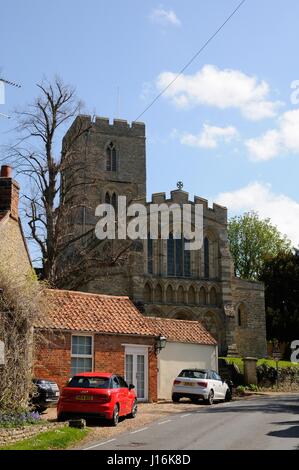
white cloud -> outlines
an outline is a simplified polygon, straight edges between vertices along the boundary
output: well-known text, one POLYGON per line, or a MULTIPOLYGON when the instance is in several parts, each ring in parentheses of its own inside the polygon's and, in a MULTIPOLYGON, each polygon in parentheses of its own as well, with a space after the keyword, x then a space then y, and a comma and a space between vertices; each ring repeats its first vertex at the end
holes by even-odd
POLYGON ((250 139, 245 142, 250 155, 252 159, 257 161, 273 159, 281 154, 288 152, 299 154, 299 109, 284 112, 279 118, 277 128, 269 130, 259 137, 250 139))
POLYGON ((164 8, 160 7, 155 9, 154 9, 149 16, 152 22, 159 24, 163 26, 171 25, 175 26, 179 26, 182 24, 181 23, 175 12, 172 10, 165 10, 164 8))
MULTIPOLYGON (((269 100, 270 87, 266 81, 259 81, 256 77, 247 75, 238 70, 225 69, 221 70, 213 65, 205 65, 202 69, 192 75, 183 74, 165 91, 164 96, 171 100, 177 107, 182 108, 192 107, 202 105, 214 106, 220 109, 225 109, 232 108, 239 109, 243 116, 251 120, 258 120, 275 116, 278 108, 282 103, 269 100)), ((165 88, 177 75, 172 72, 162 72, 157 79, 156 84, 159 91, 165 88)))
POLYGON ((197 135, 189 133, 185 133, 181 135, 180 140, 182 144, 194 147, 209 148, 214 148, 218 147, 219 142, 229 142, 238 135, 237 131, 235 127, 231 126, 226 127, 222 127, 212 126, 205 123, 201 132, 197 135))
POLYGON ((284 194, 275 194, 272 190, 271 185, 258 182, 254 182, 246 186, 234 191, 221 193, 215 198, 216 202, 227 207, 231 212, 236 214, 253 210, 257 212, 261 218, 270 218, 272 223, 277 226, 279 230, 282 234, 286 234, 289 239, 293 242, 294 246, 299 246, 299 203, 284 194))

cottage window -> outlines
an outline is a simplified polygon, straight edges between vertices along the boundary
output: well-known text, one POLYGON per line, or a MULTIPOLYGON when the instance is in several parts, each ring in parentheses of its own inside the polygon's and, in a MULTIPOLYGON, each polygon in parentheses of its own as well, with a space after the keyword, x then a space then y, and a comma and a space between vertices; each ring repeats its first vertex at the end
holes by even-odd
POLYGON ((93 357, 92 353, 93 347, 93 340, 92 336, 74 335, 72 336, 71 357, 71 374, 74 375, 78 373, 85 372, 91 372, 93 369, 93 357))

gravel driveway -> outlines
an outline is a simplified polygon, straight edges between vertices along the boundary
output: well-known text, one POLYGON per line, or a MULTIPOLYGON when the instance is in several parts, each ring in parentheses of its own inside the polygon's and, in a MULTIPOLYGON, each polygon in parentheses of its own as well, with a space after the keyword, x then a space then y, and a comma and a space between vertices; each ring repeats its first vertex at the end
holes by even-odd
MULTIPOLYGON (((120 418, 120 421, 117 427, 112 427, 104 421, 95 420, 93 421, 88 421, 88 427, 90 431, 87 437, 76 446, 81 448, 85 444, 96 440, 109 439, 117 434, 143 427, 144 425, 162 418, 170 414, 186 412, 201 408, 209 405, 197 404, 193 404, 188 400, 181 400, 181 402, 175 404, 171 402, 147 403, 138 403, 138 412, 135 419, 124 419, 120 418)), ((42 419, 55 420, 56 418, 56 408, 46 410, 48 411, 42 415, 42 419)))

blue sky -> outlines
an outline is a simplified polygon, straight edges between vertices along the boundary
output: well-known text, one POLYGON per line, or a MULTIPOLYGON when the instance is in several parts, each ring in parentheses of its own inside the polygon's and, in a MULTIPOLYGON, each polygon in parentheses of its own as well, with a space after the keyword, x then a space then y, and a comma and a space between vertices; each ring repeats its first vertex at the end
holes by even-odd
MULTIPOLYGON (((270 217, 282 232, 287 234, 295 244, 299 245, 299 106, 291 84, 299 78, 297 45, 298 35, 299 2, 295 0, 247 0, 240 10, 215 39, 174 84, 142 117, 147 127, 148 197, 152 192, 163 191, 168 192, 175 187, 178 180, 183 180, 185 190, 228 206, 230 216, 253 208, 263 217, 270 217)), ((4 77, 22 83, 22 89, 6 87, 6 103, 0 106, 0 112, 10 114, 12 109, 23 106, 32 101, 37 92, 35 84, 45 77, 50 78, 57 74, 76 87, 78 96, 85 102, 85 112, 133 121, 161 89, 186 63, 238 4, 238 0, 188 0, 184 1, 96 0, 76 1, 12 0, 1 5, 1 20, 0 37, 1 51, 0 68, 4 77)), ((14 135, 6 132, 13 126, 12 120, 0 117, 0 145, 13 139, 14 135)))

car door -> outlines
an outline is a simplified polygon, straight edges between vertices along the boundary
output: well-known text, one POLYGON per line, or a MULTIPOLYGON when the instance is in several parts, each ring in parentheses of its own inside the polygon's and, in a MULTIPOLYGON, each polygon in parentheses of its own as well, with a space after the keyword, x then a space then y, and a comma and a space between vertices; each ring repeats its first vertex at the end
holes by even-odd
POLYGON ((219 399, 223 399, 225 398, 225 394, 224 389, 227 387, 225 387, 221 378, 217 372, 213 371, 213 377, 217 385, 216 384, 217 390, 217 398, 219 399))
POLYGON ((120 384, 117 376, 112 376, 111 381, 112 392, 114 396, 114 399, 115 403, 119 403, 119 416, 126 415, 125 408, 124 392, 123 390, 120 386, 120 384))
POLYGON ((214 399, 216 400, 220 398, 221 397, 220 384, 219 382, 217 373, 215 371, 211 370, 210 372, 211 382, 211 388, 213 388, 214 392, 214 399))
POLYGON ((128 414, 131 412, 132 404, 132 400, 130 396, 128 384, 126 382, 123 377, 119 376, 117 376, 120 386, 120 393, 122 394, 123 406, 124 414, 128 414))

